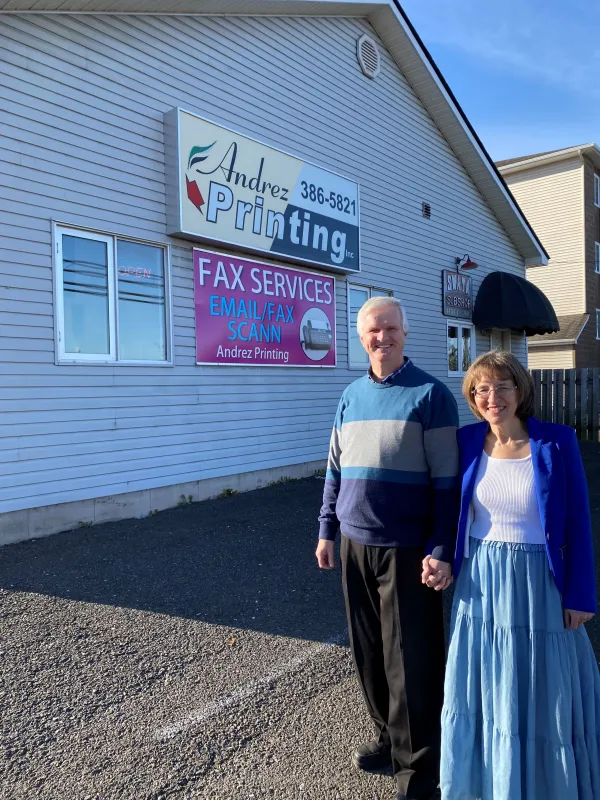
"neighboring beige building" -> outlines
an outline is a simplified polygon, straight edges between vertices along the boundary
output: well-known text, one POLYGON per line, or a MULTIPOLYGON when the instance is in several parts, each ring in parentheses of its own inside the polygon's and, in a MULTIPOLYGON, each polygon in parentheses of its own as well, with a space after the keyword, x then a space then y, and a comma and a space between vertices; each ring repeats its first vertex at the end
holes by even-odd
POLYGON ((600 367, 600 150, 595 143, 583 145, 496 162, 497 166, 524 213, 543 243, 550 256, 550 264, 542 269, 528 268, 526 277, 542 290, 555 308, 561 331, 527 339, 530 368, 600 367))

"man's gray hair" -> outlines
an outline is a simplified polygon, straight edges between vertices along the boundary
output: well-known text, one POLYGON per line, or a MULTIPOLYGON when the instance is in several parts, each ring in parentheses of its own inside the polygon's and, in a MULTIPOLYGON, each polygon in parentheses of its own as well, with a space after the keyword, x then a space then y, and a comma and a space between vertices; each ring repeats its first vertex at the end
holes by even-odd
POLYGON ((391 296, 375 296, 366 301, 360 309, 357 316, 357 332, 361 337, 361 331, 362 323, 366 315, 375 309, 387 306, 394 306, 399 310, 402 320, 402 325, 405 336, 409 330, 409 325, 407 316, 403 306, 400 300, 391 296))

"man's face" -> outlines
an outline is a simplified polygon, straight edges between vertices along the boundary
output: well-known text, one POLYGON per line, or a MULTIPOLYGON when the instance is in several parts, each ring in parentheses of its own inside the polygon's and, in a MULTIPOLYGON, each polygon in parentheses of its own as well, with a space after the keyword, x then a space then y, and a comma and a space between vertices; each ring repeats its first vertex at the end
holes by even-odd
POLYGON ((368 355, 374 372, 389 374, 401 366, 404 361, 404 348, 406 337, 404 333, 401 313, 398 307, 394 305, 377 307, 366 314, 362 321, 360 340, 368 355))

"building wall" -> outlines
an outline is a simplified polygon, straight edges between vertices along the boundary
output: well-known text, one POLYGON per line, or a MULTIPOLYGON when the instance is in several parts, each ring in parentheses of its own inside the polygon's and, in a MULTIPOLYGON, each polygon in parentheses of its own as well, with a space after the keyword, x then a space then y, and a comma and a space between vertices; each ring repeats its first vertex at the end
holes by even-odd
POLYGON ((583 184, 583 166, 579 157, 568 160, 524 170, 517 173, 504 175, 505 179, 527 218, 541 240, 550 257, 549 265, 542 268, 529 268, 526 277, 544 292, 552 304, 557 315, 585 312, 584 243, 583 184))
POLYGON ((575 367, 575 348, 571 345, 555 345, 557 346, 530 347, 528 353, 529 369, 571 369, 575 367))
MULTIPOLYGON (((338 368, 319 370, 195 366, 192 243, 166 237, 163 113, 177 105, 361 182, 363 283, 391 289, 404 301, 412 324, 406 352, 422 367, 444 379, 446 372, 446 320, 441 314, 441 271, 465 252, 484 266, 473 273, 475 293, 486 272, 501 269, 523 274, 522 259, 392 59, 384 51, 381 75, 374 81, 362 76, 355 57, 356 38, 371 28, 362 20, 324 18, 29 15, 3 17, 0 32, 0 110, 3 137, 0 144, 0 253, 2 332, 0 343, 0 513, 80 501, 302 464, 320 464, 327 451, 330 429, 340 392, 362 372, 347 368, 346 279, 337 278, 338 368), (56 366, 53 326, 52 220, 171 244, 174 339, 174 367, 56 366), (423 200, 432 204, 432 219, 420 215, 423 200)), ((460 398, 460 378, 447 381, 460 398)), ((487 337, 478 337, 478 349, 488 350, 487 337)), ((464 421, 472 419, 461 400, 464 421)))
POLYGON ((596 171, 593 165, 589 160, 585 158, 583 172, 584 182, 585 220, 585 292, 586 312, 591 316, 579 338, 576 348, 576 367, 581 368, 600 367, 600 342, 596 337, 596 309, 600 307, 600 274, 596 273, 596 262, 595 243, 600 241, 600 209, 594 205, 594 176, 596 171))

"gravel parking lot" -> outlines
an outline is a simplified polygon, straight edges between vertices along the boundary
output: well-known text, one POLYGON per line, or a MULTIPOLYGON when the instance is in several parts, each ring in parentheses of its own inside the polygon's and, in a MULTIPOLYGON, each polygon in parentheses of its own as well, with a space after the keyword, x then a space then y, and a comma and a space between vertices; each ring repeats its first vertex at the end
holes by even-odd
MULTIPOLYGON (((353 675, 347 647, 339 573, 318 572, 313 555, 322 481, 313 478, 167 511, 147 519, 99 526, 0 548, 0 674, 1 730, 0 797, 4 800, 126 800, 269 798, 283 800, 386 800, 393 796, 393 780, 385 775, 361 775, 349 763, 350 749, 372 734, 353 675)), ((598 540, 600 536, 600 446, 583 445, 598 540)), ((587 628, 599 654, 600 630, 596 619, 587 628)))

